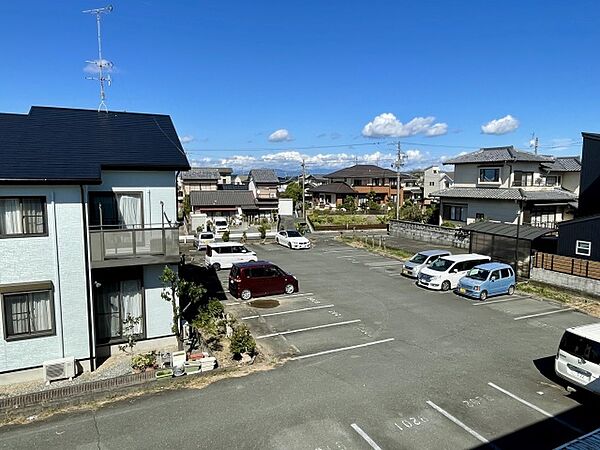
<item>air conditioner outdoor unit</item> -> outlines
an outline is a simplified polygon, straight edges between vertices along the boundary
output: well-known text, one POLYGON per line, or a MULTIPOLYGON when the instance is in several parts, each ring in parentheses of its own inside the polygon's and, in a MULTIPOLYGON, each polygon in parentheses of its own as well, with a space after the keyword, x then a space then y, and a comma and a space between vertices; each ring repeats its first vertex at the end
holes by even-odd
POLYGON ((43 362, 43 373, 46 384, 50 384, 51 381, 66 379, 72 380, 75 375, 75 361, 74 357, 60 358, 62 359, 51 360, 43 362))

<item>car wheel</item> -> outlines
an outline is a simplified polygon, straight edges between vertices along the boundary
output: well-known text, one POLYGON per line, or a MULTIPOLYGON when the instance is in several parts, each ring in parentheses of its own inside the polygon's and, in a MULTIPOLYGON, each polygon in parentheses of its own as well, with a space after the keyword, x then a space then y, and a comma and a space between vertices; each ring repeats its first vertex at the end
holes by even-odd
POLYGON ((250 299, 252 296, 251 291, 247 289, 244 289, 241 293, 240 295, 241 299, 246 301, 250 299))
POLYGON ((279 244, 280 244, 280 242, 279 238, 276 238, 276 243, 279 244))
POLYGON ((447 291, 451 289, 451 284, 450 282, 446 280, 441 285, 441 290, 443 291, 447 291))
POLYGON ((221 269, 221 265, 219 263, 215 263, 211 266, 213 267, 215 271, 219 271, 221 269))
POLYGON ((480 295, 480 299, 481 301, 485 301, 488 297, 488 295, 487 291, 483 290, 484 291, 481 291, 480 295))
POLYGON ((286 284, 284 289, 286 294, 290 294, 294 293, 295 290, 293 285, 291 284, 286 284))
POLYGON ((515 291, 515 288, 512 284, 508 289, 508 295, 513 295, 515 291))
POLYGON ((292 244, 290 243, 288 243, 289 248, 292 249, 292 244))

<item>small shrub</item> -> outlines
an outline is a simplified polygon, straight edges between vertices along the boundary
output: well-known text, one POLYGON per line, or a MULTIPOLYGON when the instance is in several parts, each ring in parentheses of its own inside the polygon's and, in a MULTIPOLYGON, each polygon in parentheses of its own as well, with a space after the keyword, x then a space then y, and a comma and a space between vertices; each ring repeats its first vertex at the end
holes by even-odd
POLYGON ((245 230, 242 234, 242 235, 241 239, 242 243, 246 243, 247 239, 247 234, 245 230))
POLYGON ((258 230, 260 234, 260 238, 263 240, 265 240, 266 239, 267 227, 263 222, 258 228, 258 230))
POLYGON ((204 224, 200 225, 196 228, 196 232, 199 233, 203 231, 204 231, 204 225, 202 225, 204 224))
POLYGON ((445 221, 441 224, 442 227, 451 228, 456 228, 456 226, 453 222, 445 221))
POLYGON ((239 357, 243 353, 247 353, 250 355, 256 354, 256 343, 249 330, 246 325, 243 324, 238 326, 234 329, 233 333, 230 339, 230 347, 231 351, 234 356, 239 357))
POLYGON ((153 368, 157 366, 157 354, 155 351, 151 351, 151 352, 139 354, 132 356, 131 366, 135 370, 144 371, 149 368, 153 368))
POLYGON ((223 242, 228 242, 230 239, 230 231, 224 231, 222 237, 223 242))

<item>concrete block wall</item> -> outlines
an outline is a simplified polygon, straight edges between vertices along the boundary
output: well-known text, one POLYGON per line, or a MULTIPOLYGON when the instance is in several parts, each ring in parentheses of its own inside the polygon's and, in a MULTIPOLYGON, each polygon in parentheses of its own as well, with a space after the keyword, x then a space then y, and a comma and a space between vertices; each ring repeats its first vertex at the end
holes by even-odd
POLYGON ((571 275, 539 268, 533 267, 531 273, 531 279, 537 281, 570 289, 598 296, 600 296, 600 281, 598 280, 571 275))
POLYGON ((433 225, 415 223, 404 221, 390 220, 389 231, 390 235, 408 238, 438 244, 452 246, 459 248, 469 248, 469 236, 463 236, 455 230, 433 225))

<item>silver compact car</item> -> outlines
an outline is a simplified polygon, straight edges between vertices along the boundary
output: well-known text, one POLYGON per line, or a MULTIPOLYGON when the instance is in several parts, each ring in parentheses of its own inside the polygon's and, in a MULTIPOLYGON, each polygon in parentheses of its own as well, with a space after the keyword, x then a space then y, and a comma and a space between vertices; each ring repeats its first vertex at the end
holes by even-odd
POLYGON ((426 250, 417 253, 411 257, 408 261, 405 262, 402 271, 403 275, 413 278, 417 278, 422 268, 427 266, 437 260, 439 257, 451 255, 451 252, 444 250, 426 250))

